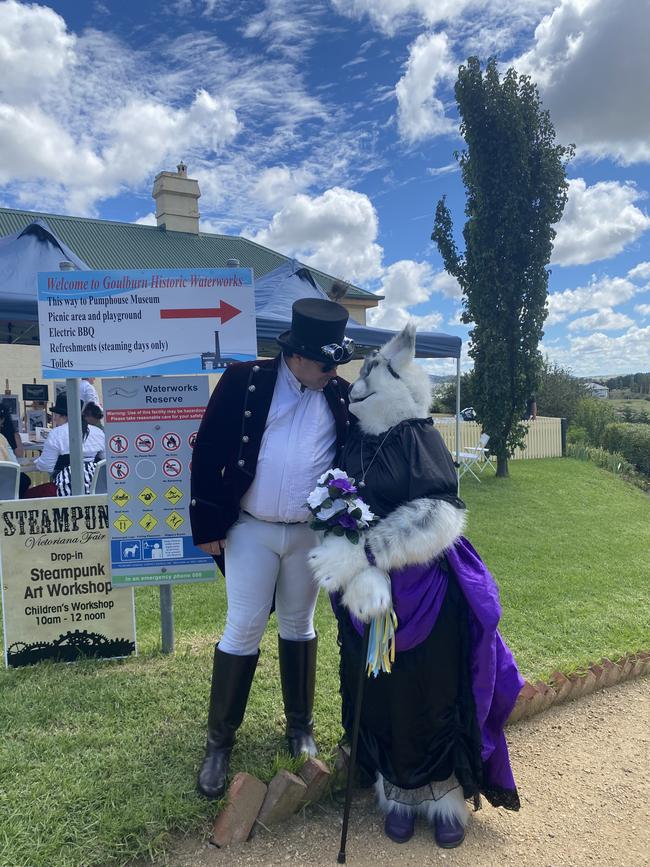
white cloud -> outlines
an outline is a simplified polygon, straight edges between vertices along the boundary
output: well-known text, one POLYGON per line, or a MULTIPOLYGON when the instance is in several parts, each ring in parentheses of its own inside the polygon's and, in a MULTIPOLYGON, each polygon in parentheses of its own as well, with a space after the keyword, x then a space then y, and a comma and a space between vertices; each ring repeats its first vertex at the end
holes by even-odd
POLYGON ((307 189, 314 179, 313 173, 305 168, 293 169, 283 165, 271 167, 262 171, 253 188, 253 192, 263 204, 272 209, 277 209, 292 196, 307 189))
POLYGON ((621 330, 634 324, 634 320, 624 314, 615 312, 610 308, 606 308, 594 314, 576 319, 569 323, 568 328, 568 332, 580 331, 607 330, 621 330))
POLYGON ((650 279, 650 262, 641 262, 629 271, 628 276, 629 278, 637 280, 646 280, 650 279))
POLYGON ((568 289, 561 292, 551 292, 548 297, 549 315, 546 321, 547 325, 557 324, 580 312, 592 310, 610 309, 619 304, 626 302, 641 290, 626 278, 605 276, 599 279, 593 278, 588 285, 574 289, 568 289))
POLYGON ((444 134, 453 134, 456 130, 456 123, 446 116, 444 104, 436 95, 437 85, 453 80, 457 70, 452 58, 447 35, 443 33, 424 33, 419 36, 411 46, 405 74, 398 82, 395 89, 398 105, 397 117, 399 130, 402 137, 412 143, 428 137, 444 134))
POLYGON ((443 322, 443 315, 437 311, 426 314, 414 314, 408 308, 430 301, 434 293, 453 298, 459 297, 460 289, 456 280, 444 271, 434 273, 429 263, 410 260, 400 260, 390 265, 384 270, 378 292, 384 299, 376 309, 367 311, 369 322, 374 326, 395 329, 402 328, 409 320, 413 320, 421 330, 438 330, 443 322))
POLYGON ((438 177, 453 173, 460 171, 459 163, 453 162, 446 165, 438 167, 433 167, 427 168, 427 173, 434 177, 438 177))
POLYGON ((598 332, 585 336, 570 337, 568 346, 556 346, 548 344, 544 346, 544 351, 555 362, 571 367, 576 376, 591 376, 622 373, 650 369, 650 326, 642 328, 633 325, 625 334, 614 337, 598 332))
MULTIPOLYGON (((136 224, 143 225, 153 226, 157 225, 156 217, 154 212, 149 212, 149 213, 138 218, 135 221, 136 224)), ((200 227, 203 228, 203 226, 200 227)))
POLYGON ((646 318, 650 317, 650 304, 640 304, 635 306, 635 310, 641 317, 646 318))
POLYGON ((257 233, 253 239, 259 243, 300 259, 331 274, 350 281, 363 282, 377 277, 381 272, 382 249, 376 242, 378 227, 377 215, 369 198, 363 194, 346 188, 332 187, 319 196, 311 197, 305 194, 294 195, 274 216, 267 228, 257 233))
POLYGON ((55 86, 56 78, 74 62, 74 50, 76 38, 68 32, 64 19, 50 8, 36 5, 27 5, 10 0, 0 3, 0 68, 2 72, 2 80, 0 84, 0 97, 3 102, 18 105, 33 101, 43 91, 50 92, 55 86))
POLYGON ((480 13, 482 19, 481 24, 486 27, 494 26, 495 22, 505 19, 514 19, 522 26, 529 23, 542 11, 552 7, 552 0, 519 0, 515 7, 509 0, 332 0, 333 7, 341 14, 357 19, 368 17, 374 26, 385 33, 392 35, 401 27, 412 25, 414 21, 422 23, 430 27, 445 22, 466 24, 475 12, 480 13))
POLYGON ((650 11, 646 0, 561 0, 553 12, 538 24, 533 47, 513 63, 518 71, 529 73, 540 86, 545 105, 550 111, 560 140, 577 144, 579 153, 599 158, 610 156, 624 164, 650 159, 650 112, 648 108, 648 82, 650 78, 650 11))
POLYGON ((602 181, 588 186, 583 178, 569 180, 568 200, 561 220, 556 226, 557 236, 554 243, 552 262, 559 265, 585 264, 615 256, 650 228, 650 217, 634 203, 646 197, 632 182, 602 181))

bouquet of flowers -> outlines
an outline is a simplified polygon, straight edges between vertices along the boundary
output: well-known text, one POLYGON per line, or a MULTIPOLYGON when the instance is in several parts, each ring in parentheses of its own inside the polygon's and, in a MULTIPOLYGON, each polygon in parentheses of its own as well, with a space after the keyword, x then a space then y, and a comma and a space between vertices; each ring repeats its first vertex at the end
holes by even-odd
POLYGON ((314 530, 323 532, 325 536, 331 533, 338 536, 345 536, 351 543, 358 544, 360 537, 360 531, 365 530, 377 521, 377 518, 371 511, 367 505, 358 495, 355 480, 337 467, 326 472, 318 479, 317 486, 308 497, 307 504, 313 518, 310 525, 314 530))
MULTIPOLYGON (((333 468, 318 478, 317 486, 308 497, 307 504, 313 518, 310 525, 314 530, 347 538, 352 544, 358 544, 360 540, 360 533, 376 523, 378 519, 358 494, 355 480, 338 468, 333 468)), ((395 631, 397 627, 397 618, 391 606, 386 613, 371 620, 367 661, 367 673, 376 677, 382 671, 390 673, 395 656, 395 631)))

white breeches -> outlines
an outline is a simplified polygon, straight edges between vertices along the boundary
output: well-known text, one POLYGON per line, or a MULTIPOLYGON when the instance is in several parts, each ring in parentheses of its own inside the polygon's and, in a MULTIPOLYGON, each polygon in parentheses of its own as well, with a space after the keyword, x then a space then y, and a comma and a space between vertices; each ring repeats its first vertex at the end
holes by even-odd
POLYGON ((262 636, 267 625, 274 594, 279 634, 285 640, 306 641, 314 638, 313 617, 319 590, 307 564, 307 553, 318 541, 307 523, 283 524, 262 521, 242 512, 238 521, 228 532, 225 551, 226 583, 228 606, 225 630, 219 644, 220 651, 235 655, 251 655, 257 653, 262 636))

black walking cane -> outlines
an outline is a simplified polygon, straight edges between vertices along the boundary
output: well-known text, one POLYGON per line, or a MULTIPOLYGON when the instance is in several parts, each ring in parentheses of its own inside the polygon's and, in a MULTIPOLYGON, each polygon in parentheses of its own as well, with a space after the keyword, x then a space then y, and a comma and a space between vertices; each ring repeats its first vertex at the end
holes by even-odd
POLYGON ((359 733, 364 681, 366 674, 370 629, 370 623, 365 623, 362 644, 361 662, 358 674, 357 691, 354 709, 354 715, 351 746, 348 770, 348 774, 340 848, 337 860, 338 864, 346 864, 346 847, 349 819, 351 808, 358 740, 359 733))

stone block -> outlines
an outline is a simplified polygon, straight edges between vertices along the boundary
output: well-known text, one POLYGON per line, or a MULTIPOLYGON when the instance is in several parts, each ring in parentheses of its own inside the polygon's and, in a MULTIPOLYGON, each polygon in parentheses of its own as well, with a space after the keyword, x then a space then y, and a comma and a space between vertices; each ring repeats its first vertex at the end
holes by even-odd
POLYGON ((634 667, 634 661, 629 658, 630 657, 626 657, 620 662, 621 672, 621 680, 626 680, 630 678, 632 674, 634 667))
POLYGON ((607 673, 606 685, 610 686, 613 685, 620 680, 620 669, 618 665, 607 658, 603 658, 601 662, 603 668, 607 673))
POLYGON ((299 771, 299 775, 306 785, 307 789, 304 795, 304 803, 314 803, 320 800, 325 793, 330 783, 331 775, 329 770, 326 764, 317 758, 309 758, 299 771))
POLYGON ((538 692, 542 697, 542 701, 537 712, 541 712, 547 709, 553 704, 554 704, 557 698, 557 693, 551 686, 543 681, 539 680, 534 685, 538 692))
POLYGON ((606 686, 607 678, 607 671, 600 664, 595 663, 590 666, 590 670, 594 676, 596 680, 596 688, 598 689, 602 688, 606 686))
POLYGON ((258 818, 259 822, 265 826, 269 826, 284 821, 294 814, 303 802, 307 789, 307 784, 298 776, 284 769, 278 772, 269 784, 258 818))
POLYGON ((550 682, 556 693, 556 703, 565 702, 571 694, 572 686, 571 681, 560 671, 555 671, 550 678, 550 682))
POLYGON ((267 786, 255 777, 245 772, 236 774, 227 792, 227 803, 225 809, 220 812, 215 821, 210 842, 219 847, 224 847, 236 843, 245 842, 249 836, 264 800, 267 792, 267 786))
POLYGON ((333 783, 336 788, 341 788, 346 785, 350 760, 350 746, 347 744, 341 744, 338 749, 334 765, 333 783))
POLYGON ((597 689, 597 681, 595 676, 591 670, 587 670, 584 674, 583 678, 583 682, 581 695, 587 695, 593 692, 597 689))

